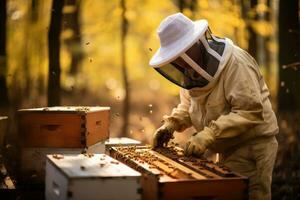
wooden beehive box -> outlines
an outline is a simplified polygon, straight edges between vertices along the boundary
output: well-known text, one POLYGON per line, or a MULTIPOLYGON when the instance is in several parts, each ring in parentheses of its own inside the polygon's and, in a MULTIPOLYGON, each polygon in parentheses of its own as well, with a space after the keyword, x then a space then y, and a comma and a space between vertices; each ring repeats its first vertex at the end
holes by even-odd
POLYGON ((96 154, 92 155, 47 155, 46 172, 46 190, 45 192, 47 200, 60 200, 69 199, 76 200, 87 199, 91 200, 95 199, 104 199, 117 200, 122 199, 127 200, 139 199, 141 198, 140 191, 140 173, 121 163, 105 154, 96 154))
POLYGON ((135 140, 131 138, 124 137, 121 137, 117 138, 110 138, 105 141, 105 150, 107 154, 109 154, 109 150, 111 147, 126 146, 134 146, 141 145, 141 142, 137 140, 135 140))
POLYGON ((142 187, 142 198, 147 200, 164 199, 203 199, 226 200, 234 200, 247 199, 247 186, 248 182, 247 178, 239 175, 230 171, 224 167, 215 164, 205 160, 184 157, 182 150, 175 148, 153 150, 148 147, 142 146, 136 147, 111 147, 111 156, 142 173, 142 177, 141 181, 142 187))
POLYGON ((18 111, 18 131, 22 147, 44 147, 67 148, 76 148, 87 147, 105 140, 109 137, 109 115, 110 107, 78 107, 70 106, 68 107, 50 107, 42 108, 22 109, 18 111))

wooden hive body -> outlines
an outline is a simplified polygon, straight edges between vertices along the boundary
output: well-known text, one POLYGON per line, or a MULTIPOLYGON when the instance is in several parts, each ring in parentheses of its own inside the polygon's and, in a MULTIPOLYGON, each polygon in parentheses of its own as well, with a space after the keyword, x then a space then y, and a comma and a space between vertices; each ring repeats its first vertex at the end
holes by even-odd
POLYGON ((62 106, 60 107, 34 108, 30 109, 22 109, 18 111, 18 132, 21 146, 20 151, 19 167, 18 176, 19 180, 32 183, 43 183, 45 179, 45 170, 46 154, 79 154, 83 152, 94 153, 104 153, 105 149, 104 141, 109 137, 109 107, 78 107, 70 106, 68 107, 62 106))
POLYGON ((97 199, 107 199, 114 200, 122 199, 126 200, 139 199, 141 198, 140 191, 140 173, 104 154, 96 154, 92 155, 47 155, 46 174, 46 200, 63 200, 68 199, 77 200, 86 199, 90 200, 97 199))
POLYGON ((18 132, 22 147, 44 147, 67 148, 78 148, 87 147, 105 140, 109 137, 109 115, 110 107, 73 107, 52 107, 44 108, 22 109, 18 111, 18 132))
POLYGON ((202 159, 188 158, 183 156, 182 150, 176 149, 158 149, 154 151, 148 147, 139 146, 137 147, 115 147, 111 148, 111 155, 118 160, 125 163, 143 174, 141 182, 143 191, 142 196, 143 199, 202 199, 227 200, 234 200, 247 199, 247 186, 248 182, 247 178, 232 172, 226 168, 202 159))

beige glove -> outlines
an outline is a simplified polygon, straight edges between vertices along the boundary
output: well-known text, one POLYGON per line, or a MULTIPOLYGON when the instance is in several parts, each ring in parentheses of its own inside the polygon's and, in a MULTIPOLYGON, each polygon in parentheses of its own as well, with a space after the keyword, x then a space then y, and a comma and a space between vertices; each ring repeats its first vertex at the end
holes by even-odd
POLYGON ((174 138, 173 136, 174 130, 175 132, 176 125, 174 123, 170 122, 165 122, 164 125, 163 125, 158 129, 156 131, 153 138, 153 146, 154 148, 159 147, 166 146, 170 139, 174 138))
POLYGON ((208 147, 215 141, 215 136, 214 138, 212 130, 206 127, 205 129, 200 132, 194 134, 188 141, 185 147, 185 148, 184 152, 186 156, 192 156, 201 157, 208 147))

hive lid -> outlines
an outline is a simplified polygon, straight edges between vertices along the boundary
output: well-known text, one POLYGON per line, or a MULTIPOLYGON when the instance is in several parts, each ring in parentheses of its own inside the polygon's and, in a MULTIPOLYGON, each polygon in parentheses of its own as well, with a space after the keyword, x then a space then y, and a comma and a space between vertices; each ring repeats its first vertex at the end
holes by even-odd
POLYGON ((69 178, 102 178, 123 177, 139 177, 141 174, 133 169, 107 155, 103 154, 94 154, 62 155, 58 155, 55 154, 51 155, 47 155, 47 160, 49 161, 61 171, 69 178))
POLYGON ((110 107, 92 106, 57 106, 53 107, 47 107, 37 108, 21 109, 17 111, 22 112, 65 112, 70 113, 85 112, 83 113, 92 112, 107 110, 110 110, 110 107))

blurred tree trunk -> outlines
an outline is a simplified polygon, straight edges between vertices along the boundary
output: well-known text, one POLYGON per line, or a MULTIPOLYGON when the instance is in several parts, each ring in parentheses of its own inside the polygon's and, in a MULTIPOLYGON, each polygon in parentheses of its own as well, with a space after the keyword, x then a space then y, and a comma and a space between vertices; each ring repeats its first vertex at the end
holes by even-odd
POLYGON ((189 7, 189 8, 192 12, 196 11, 197 7, 197 0, 191 0, 189 7))
POLYGON ((257 14, 255 9, 257 4, 257 0, 240 0, 241 7, 242 13, 242 17, 245 21, 246 22, 246 26, 248 33, 248 51, 252 57, 254 57, 257 61, 257 36, 253 28, 252 27, 252 22, 255 20, 257 20, 257 14))
POLYGON ((193 20, 194 16, 194 11, 196 10, 197 6, 197 0, 177 0, 176 4, 180 12, 183 12, 185 8, 186 9, 189 9, 192 13, 191 19, 192 18, 193 20))
POLYGON ((65 39, 65 41, 71 54, 71 64, 69 73, 72 75, 76 75, 78 71, 80 64, 81 61, 83 57, 82 44, 80 25, 80 10, 81 0, 67 0, 66 3, 65 7, 68 7, 64 13, 64 29, 65 31, 69 31, 73 34, 70 37, 65 39))
MULTIPOLYGON (((268 34, 264 35, 258 32, 257 30, 256 37, 256 50, 255 56, 256 54, 256 59, 261 69, 264 73, 264 77, 266 81, 266 82, 269 86, 270 80, 270 72, 271 74, 270 65, 270 59, 268 47, 268 43, 270 42, 271 34, 268 34)), ((268 25, 271 25, 270 16, 271 9, 270 8, 270 1, 268 0, 258 0, 256 7, 254 7, 256 15, 256 23, 260 23, 268 25), (261 9, 261 8, 265 8, 266 9, 261 9)), ((264 28, 260 28, 259 30, 263 29, 264 28)))
POLYGON ((9 102, 8 94, 8 90, 6 80, 7 67, 6 56, 6 21, 7 17, 6 13, 7 7, 7 1, 5 0, 1 0, 0 3, 0 106, 3 107, 8 106, 9 102))
POLYGON ((55 106, 60 105, 60 96, 61 91, 60 86, 60 71, 61 73, 60 64, 60 38, 62 18, 62 10, 64 2, 63 0, 53 0, 52 4, 50 25, 48 35, 49 58, 49 62, 48 83, 48 106, 55 106))
POLYGON ((180 12, 184 12, 183 11, 185 7, 185 0, 178 0, 178 7, 180 12))
POLYGON ((128 28, 128 21, 126 17, 126 0, 120 0, 120 5, 122 10, 121 17, 121 65, 122 69, 123 83, 125 92, 125 96, 123 104, 123 124, 121 134, 127 135, 128 133, 129 116, 130 108, 130 88, 126 63, 126 39, 128 28))
POLYGON ((300 75, 299 71, 300 53, 300 40, 299 17, 299 0, 292 0, 288 1, 280 0, 279 3, 279 61, 279 80, 278 107, 279 111, 300 111, 300 75))
POLYGON ((38 0, 32 0, 31 3, 31 12, 30 19, 31 17, 31 22, 33 22, 33 23, 38 21, 39 12, 37 11, 39 11, 39 7, 40 1, 38 0))
MULTIPOLYGON (((266 70, 266 73, 265 78, 267 83, 270 84, 271 82, 272 71, 271 70, 271 53, 269 49, 269 44, 271 41, 271 34, 263 38, 263 46, 262 44, 263 51, 262 49, 264 56, 264 66, 266 70)), ((267 0, 266 3, 267 8, 268 6, 269 11, 266 12, 263 17, 262 20, 265 20, 268 24, 272 24, 271 15, 271 4, 270 0, 267 0)))
MULTIPOLYGON (((39 56, 36 59, 36 65, 39 66, 37 82, 37 96, 36 101, 37 101, 36 105, 40 104, 40 97, 44 97, 46 94, 46 85, 45 78, 48 75, 44 74, 43 68, 41 67, 44 58, 47 53, 47 49, 44 48, 45 44, 41 39, 40 41, 36 42, 37 43, 36 45, 35 52, 38 52, 39 56)), ((32 2, 32 12, 33 12, 31 17, 33 22, 38 26, 38 31, 34 34, 36 35, 45 30, 45 26, 43 22, 43 18, 42 16, 44 12, 43 12, 46 6, 49 2, 46 1, 34 0, 32 2)))
MULTIPOLYGON (((257 36, 254 30, 251 26, 251 24, 250 23, 248 27, 249 36, 249 40, 248 45, 249 43, 248 51, 250 54, 251 55, 257 60, 257 36)), ((254 16, 253 17, 251 20, 257 20, 257 14, 255 10, 255 8, 257 4, 257 0, 251 0, 250 3, 250 8, 254 16)), ((251 21, 249 22, 251 23, 251 21)))
POLYGON ((28 54, 29 52, 31 72, 33 68, 37 68, 37 72, 33 77, 31 73, 32 84, 31 93, 33 99, 33 104, 41 106, 41 97, 45 97, 45 77, 42 65, 42 63, 45 57, 45 53, 47 53, 44 48, 45 45, 43 39, 36 40, 37 37, 40 37, 42 31, 44 33, 45 26, 43 23, 43 17, 40 16, 43 15, 43 11, 45 4, 49 4, 49 2, 42 1, 38 0, 31 0, 30 25, 30 35, 28 35, 29 40, 26 42, 29 43, 28 54))
POLYGON ((35 46, 38 41, 36 40, 37 36, 36 34, 35 36, 35 23, 37 22, 38 18, 38 1, 36 0, 31 0, 30 3, 30 8, 31 8, 29 13, 24 19, 26 26, 25 24, 24 32, 26 40, 24 44, 23 64, 24 74, 25 85, 24 86, 24 91, 22 91, 22 97, 24 94, 26 99, 31 97, 33 92, 33 88, 32 86, 34 85, 33 80, 31 80, 31 69, 37 66, 33 65, 33 64, 32 60, 39 56, 36 52, 32 52, 35 50, 36 46, 35 46))

